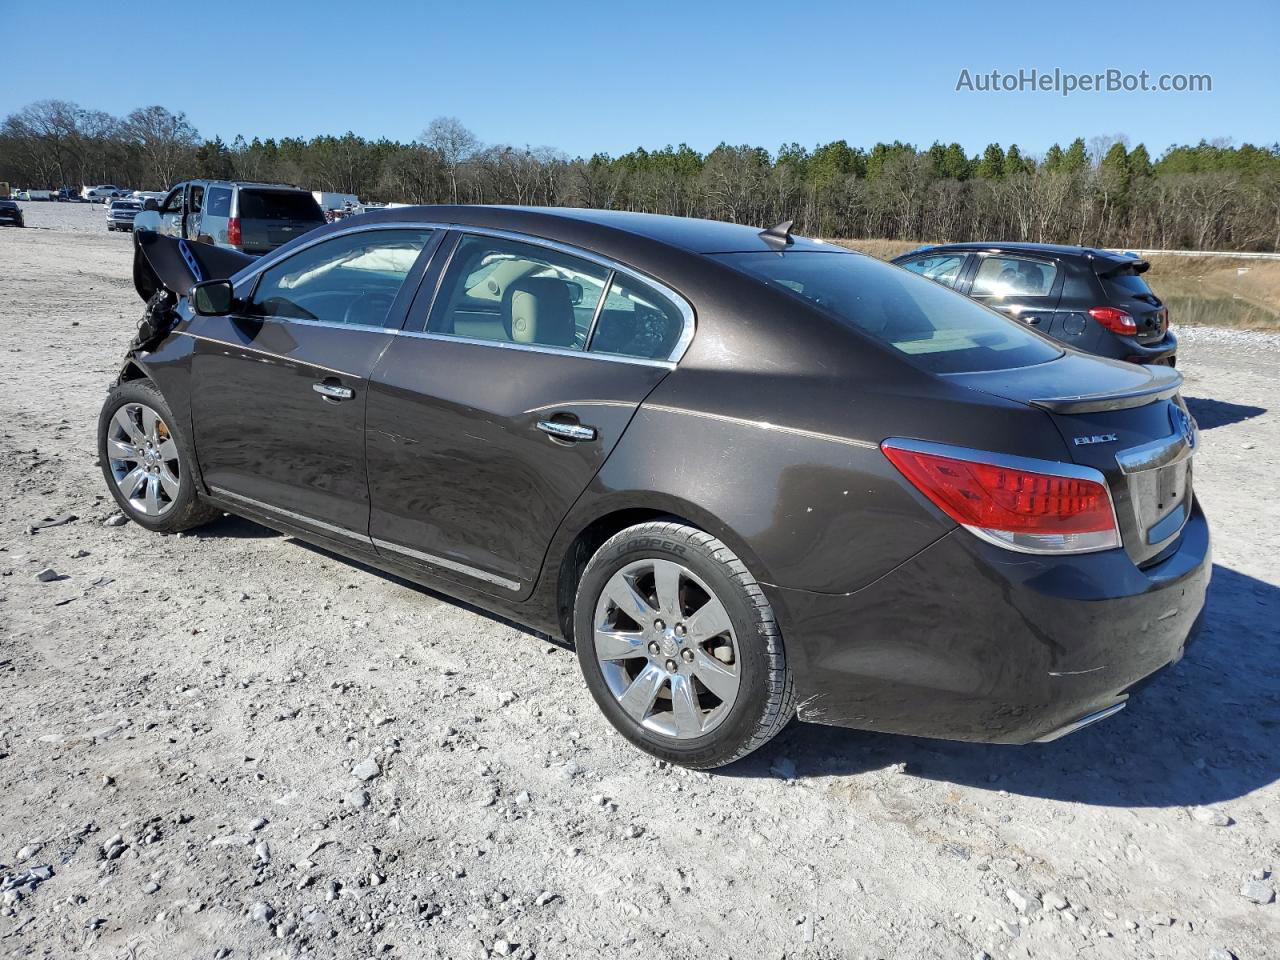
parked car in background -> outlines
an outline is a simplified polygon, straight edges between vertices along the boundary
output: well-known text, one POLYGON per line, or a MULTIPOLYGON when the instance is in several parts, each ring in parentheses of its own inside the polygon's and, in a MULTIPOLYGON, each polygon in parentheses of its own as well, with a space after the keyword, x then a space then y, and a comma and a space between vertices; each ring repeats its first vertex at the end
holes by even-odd
POLYGON ((60 202, 84 202, 84 198, 81 194, 81 191, 73 187, 61 187, 56 194, 55 199, 60 202))
POLYGON ((127 198, 117 198, 109 201, 107 205, 107 226, 109 231, 133 231, 135 217, 142 211, 143 205, 141 201, 127 198))
POLYGON ((25 227, 25 221, 23 211, 16 201, 10 197, 0 198, 0 222, 21 227, 25 227))
MULTIPOLYGON (((629 741, 665 760, 700 768, 729 763, 769 741, 797 712, 801 720, 917 735, 1009 743, 1052 739, 1118 712, 1138 683, 1180 657, 1199 620, 1210 575, 1209 529, 1191 486, 1197 434, 1172 369, 1115 362, 1068 349, 913 273, 829 244, 728 223, 602 210, 448 206, 399 208, 325 226, 256 261, 220 248, 135 231, 135 284, 150 310, 101 410, 97 448, 106 486, 123 512, 145 530, 175 533, 230 511, 574 642, 586 684, 604 714, 629 741)), ((166 589, 184 589, 171 569, 166 589)))
POLYGON ((1142 278, 1150 263, 1137 257, 1086 247, 1023 243, 960 243, 925 247, 896 258, 892 262, 953 289, 1078 350, 1135 363, 1176 365, 1177 338, 1169 329, 1168 309, 1142 278))
POLYGON ((31 197, 29 191, 22 189, 16 189, 11 192, 11 198, 18 201, 30 201, 31 197))
POLYGON ((146 203, 147 210, 136 220, 135 229, 152 230, 164 235, 213 244, 253 255, 267 253, 325 223, 325 216, 311 193, 293 185, 236 181, 192 180, 176 185, 159 204, 146 203))
POLYGON ((124 196, 130 193, 128 189, 109 184, 93 186, 86 186, 81 190, 83 199, 96 202, 101 202, 118 197, 124 196))
POLYGON ((29 201, 51 201, 53 198, 53 191, 42 189, 29 189, 27 192, 29 201))

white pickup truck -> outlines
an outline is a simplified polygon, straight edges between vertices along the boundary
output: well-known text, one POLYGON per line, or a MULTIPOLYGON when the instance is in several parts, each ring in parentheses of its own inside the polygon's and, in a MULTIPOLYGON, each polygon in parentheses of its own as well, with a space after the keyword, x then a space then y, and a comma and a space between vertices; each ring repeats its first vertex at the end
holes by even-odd
POLYGON ((109 199, 126 196, 130 193, 129 189, 109 184, 93 186, 85 185, 82 189, 81 194, 84 199, 91 202, 102 202, 109 199))

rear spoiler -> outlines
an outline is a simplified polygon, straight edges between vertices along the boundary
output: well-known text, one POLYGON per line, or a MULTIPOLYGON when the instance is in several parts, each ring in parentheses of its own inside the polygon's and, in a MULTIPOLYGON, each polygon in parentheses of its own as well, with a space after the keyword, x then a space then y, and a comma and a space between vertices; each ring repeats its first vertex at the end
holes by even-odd
POLYGON ((1153 382, 1142 388, 1121 391, 1033 399, 1029 403, 1057 414, 1080 414, 1136 408, 1157 401, 1171 398, 1177 393, 1183 382, 1183 375, 1170 367, 1152 367, 1153 382))
POLYGON ((206 243, 194 242, 161 235, 149 230, 134 231, 134 253, 133 276, 135 288, 142 299, 148 302, 162 287, 179 297, 188 295, 196 283, 214 279, 229 279, 255 261, 256 257, 206 243))
POLYGON ((1125 256, 1117 257, 1096 258, 1095 263, 1095 271, 1100 278, 1107 278, 1131 271, 1135 274, 1141 274, 1150 269, 1149 261, 1136 257, 1125 256))

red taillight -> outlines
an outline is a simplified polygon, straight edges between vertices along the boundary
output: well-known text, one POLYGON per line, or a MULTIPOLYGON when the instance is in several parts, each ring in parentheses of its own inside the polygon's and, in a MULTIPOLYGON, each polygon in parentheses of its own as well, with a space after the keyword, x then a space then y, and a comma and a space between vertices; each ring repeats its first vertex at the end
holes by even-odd
POLYGON ((1135 319, 1125 311, 1110 307, 1095 307, 1088 310, 1089 315, 1107 329, 1115 333, 1123 335, 1132 335, 1136 333, 1137 327, 1135 319))
POLYGON ((1033 471, 975 459, 965 459, 907 449, 888 440, 882 448, 885 455, 921 493, 958 523, 987 540, 1018 550, 1041 553, 1094 551, 1121 545, 1110 494, 1104 483, 1079 477, 1033 471))
POLYGON ((227 242, 231 245, 240 246, 242 242, 241 227, 240 219, 237 217, 228 218, 227 233, 227 242))

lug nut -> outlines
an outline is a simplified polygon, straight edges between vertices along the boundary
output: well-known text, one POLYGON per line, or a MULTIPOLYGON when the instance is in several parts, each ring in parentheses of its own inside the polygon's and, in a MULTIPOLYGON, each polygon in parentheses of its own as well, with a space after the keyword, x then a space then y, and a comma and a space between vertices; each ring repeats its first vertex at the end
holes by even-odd
POLYGON ((673 660, 666 660, 666 669, 670 672, 675 672, 677 669, 677 663, 673 660))
POLYGON ((683 623, 677 623, 674 628, 675 635, 683 637, 686 633, 686 629, 683 623))
POLYGON ((651 641, 648 645, 648 649, 651 654, 658 654, 660 649, 658 643, 655 641, 651 641))
POLYGON ((692 662, 694 658, 694 655, 692 650, 686 648, 682 652, 682 658, 687 662, 692 662))
POLYGON ((665 629, 665 625, 664 621, 660 619, 656 619, 654 622, 654 629, 661 631, 665 629))

